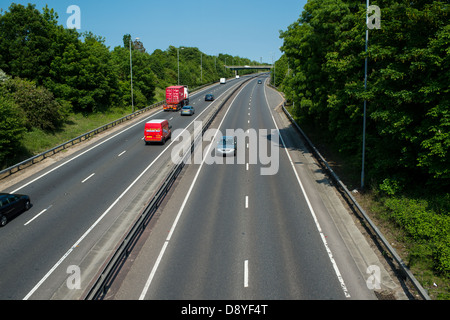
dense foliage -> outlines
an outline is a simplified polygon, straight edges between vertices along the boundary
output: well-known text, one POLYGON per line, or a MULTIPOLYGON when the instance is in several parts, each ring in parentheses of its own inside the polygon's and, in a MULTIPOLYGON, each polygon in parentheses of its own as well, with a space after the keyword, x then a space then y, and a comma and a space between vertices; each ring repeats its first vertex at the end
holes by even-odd
POLYGON ((367 161, 368 177, 378 183, 388 179, 390 183, 407 186, 413 176, 415 183, 437 188, 448 187, 450 180, 450 99, 449 93, 450 75, 449 41, 450 37, 449 10, 448 1, 385 1, 371 2, 381 7, 381 29, 369 30, 368 54, 365 54, 365 5, 359 1, 327 0, 308 0, 299 20, 281 33, 284 43, 282 49, 285 53, 285 58, 279 62, 278 70, 289 68, 289 75, 278 71, 277 84, 282 81, 289 99, 295 102, 296 112, 302 119, 307 119, 327 132, 343 152, 361 155, 363 103, 367 99, 367 161), (367 91, 364 90, 364 59, 368 57, 368 74, 367 91))
POLYGON ((365 51, 366 21, 366 2, 350 0, 308 0, 298 20, 279 34, 284 41, 282 58, 276 63, 275 84, 283 90, 287 98, 294 106, 294 114, 300 123, 316 129, 347 158, 357 173, 361 171, 364 99, 367 103, 366 156, 366 185, 382 196, 389 219, 402 226, 409 237, 421 245, 426 243, 435 262, 434 270, 442 274, 450 275, 449 216, 448 193, 450 189, 450 18, 448 1, 433 0, 385 0, 371 1, 370 5, 377 5, 381 10, 381 29, 369 29, 368 52, 365 51), (365 57, 368 62, 367 91, 364 87, 364 67, 365 57), (427 204, 431 200, 435 205, 431 209, 427 204))
POLYGON ((0 166, 13 163, 6 163, 6 159, 11 159, 21 148, 20 144, 23 133, 34 128, 50 132, 62 129, 66 120, 71 113, 82 113, 86 115, 95 112, 105 112, 112 108, 121 108, 132 112, 130 60, 130 47, 132 53, 133 75, 133 104, 135 108, 143 108, 155 102, 157 89, 161 92, 166 86, 178 84, 178 60, 180 68, 180 84, 187 85, 191 88, 216 81, 221 77, 231 77, 234 71, 224 68, 225 62, 239 61, 243 64, 255 64, 248 59, 222 54, 211 56, 204 54, 197 48, 180 48, 170 47, 164 51, 157 49, 152 54, 147 53, 141 42, 135 40, 128 34, 123 36, 123 46, 117 46, 112 50, 104 44, 106 40, 89 32, 81 34, 74 29, 67 29, 57 23, 58 14, 46 6, 41 12, 30 3, 26 6, 12 3, 8 9, 0 12, 0 140, 0 166))

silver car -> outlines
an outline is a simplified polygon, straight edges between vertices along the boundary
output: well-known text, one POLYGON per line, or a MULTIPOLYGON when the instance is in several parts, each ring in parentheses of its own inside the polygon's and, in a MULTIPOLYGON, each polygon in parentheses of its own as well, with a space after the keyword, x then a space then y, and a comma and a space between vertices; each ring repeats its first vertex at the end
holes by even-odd
POLYGON ((181 110, 181 115, 193 115, 195 112, 194 108, 191 106, 183 106, 181 110))
POLYGON ((220 156, 236 156, 237 146, 237 141, 236 137, 230 136, 224 136, 219 139, 216 149, 216 155, 220 156))

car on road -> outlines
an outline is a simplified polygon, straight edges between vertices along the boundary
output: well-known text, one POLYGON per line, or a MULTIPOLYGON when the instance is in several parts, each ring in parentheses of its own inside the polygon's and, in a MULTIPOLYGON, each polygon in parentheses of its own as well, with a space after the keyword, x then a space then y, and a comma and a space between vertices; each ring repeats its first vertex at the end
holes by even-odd
POLYGON ((214 96, 211 94, 206 94, 205 97, 205 101, 213 101, 214 100, 214 96))
POLYGON ((232 156, 230 155, 236 156, 237 148, 237 141, 236 137, 230 136, 222 136, 219 140, 217 144, 216 151, 216 155, 221 156, 232 156))
POLYGON ((181 115, 193 115, 195 113, 195 109, 191 106, 183 106, 181 110, 181 115))
POLYGON ((258 84, 261 84, 263 82, 260 80, 258 80, 258 84))
POLYGON ((28 210, 31 206, 31 202, 30 197, 26 195, 16 194, 0 193, 0 226, 5 226, 11 218, 23 212, 28 210))
POLYGON ((171 129, 172 127, 166 119, 154 119, 146 122, 144 132, 144 140, 146 145, 152 142, 159 142, 165 144, 166 140, 171 138, 171 129))

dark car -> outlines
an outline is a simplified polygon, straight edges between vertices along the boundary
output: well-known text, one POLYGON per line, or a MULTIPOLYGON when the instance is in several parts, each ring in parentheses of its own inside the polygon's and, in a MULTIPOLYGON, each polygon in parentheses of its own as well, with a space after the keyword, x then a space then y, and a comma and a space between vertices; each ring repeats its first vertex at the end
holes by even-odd
POLYGON ((258 80, 258 84, 262 84, 262 81, 260 80, 258 80))
POLYGON ((30 197, 26 195, 0 193, 0 226, 6 225, 8 221, 16 215, 25 211, 29 209, 31 205, 30 197))
POLYGON ((205 96, 205 101, 213 101, 214 100, 214 96, 212 94, 208 94, 206 95, 205 96))

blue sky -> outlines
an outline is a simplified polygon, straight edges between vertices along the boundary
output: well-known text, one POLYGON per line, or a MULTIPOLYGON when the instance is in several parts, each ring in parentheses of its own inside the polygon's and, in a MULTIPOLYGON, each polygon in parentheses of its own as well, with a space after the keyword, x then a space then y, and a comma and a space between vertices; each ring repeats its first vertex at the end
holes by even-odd
POLYGON ((272 59, 277 60, 282 54, 278 48, 284 43, 279 37, 279 30, 286 30, 288 26, 296 21, 300 15, 306 0, 164 0, 36 0, 18 0, 10 1, 0 0, 0 8, 6 11, 12 2, 23 4, 33 3, 40 11, 47 4, 59 14, 59 24, 67 26, 67 19, 72 15, 66 11, 70 5, 77 5, 81 12, 81 27, 80 32, 89 31, 96 35, 104 37, 107 45, 111 48, 123 44, 122 39, 124 34, 131 34, 133 38, 139 37, 147 51, 151 53, 156 49, 166 50, 170 45, 177 46, 197 47, 206 54, 213 55, 224 53, 260 61, 271 63, 272 59))

